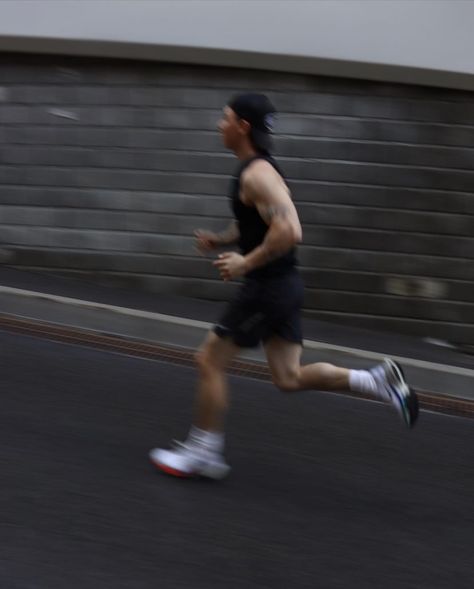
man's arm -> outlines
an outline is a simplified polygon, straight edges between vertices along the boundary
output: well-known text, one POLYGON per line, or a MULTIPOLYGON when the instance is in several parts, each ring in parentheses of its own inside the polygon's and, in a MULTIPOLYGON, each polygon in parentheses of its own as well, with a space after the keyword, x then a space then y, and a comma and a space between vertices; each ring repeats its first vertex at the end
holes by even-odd
POLYGON ((240 233, 238 227, 237 221, 233 220, 227 228, 223 231, 216 234, 216 239, 219 245, 225 246, 228 245, 232 245, 237 243, 240 237, 240 233))
POLYGON ((211 231, 198 229, 194 232, 197 242, 196 244, 198 249, 203 252, 211 251, 219 247, 232 245, 238 242, 240 236, 237 222, 234 220, 224 231, 217 233, 211 231))
POLYGON ((269 227, 263 242, 253 250, 245 256, 246 273, 254 269, 264 265, 281 256, 290 250, 302 240, 302 230, 298 215, 287 186, 271 164, 263 160, 259 160, 249 169, 245 177, 243 186, 246 205, 254 205, 262 218, 269 227))

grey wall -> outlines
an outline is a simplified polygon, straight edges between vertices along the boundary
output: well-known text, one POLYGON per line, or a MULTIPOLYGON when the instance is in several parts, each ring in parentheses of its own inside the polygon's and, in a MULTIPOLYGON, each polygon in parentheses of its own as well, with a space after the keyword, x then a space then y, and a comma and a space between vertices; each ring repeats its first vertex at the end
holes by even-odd
POLYGON ((16 265, 92 274, 101 279, 128 280, 144 288, 216 299, 227 298, 235 286, 219 282, 208 260, 194 255, 191 233, 195 227, 219 228, 226 224, 229 211, 226 195, 235 160, 221 148, 215 127, 222 106, 232 92, 254 88, 268 93, 279 108, 277 154, 286 173, 304 225, 304 242, 299 255, 306 280, 306 308, 309 315, 451 340, 460 343, 474 343, 474 189, 474 103, 472 93, 467 92, 243 70, 52 57, 21 57, 3 54, 0 58, 0 242, 16 253, 16 265))

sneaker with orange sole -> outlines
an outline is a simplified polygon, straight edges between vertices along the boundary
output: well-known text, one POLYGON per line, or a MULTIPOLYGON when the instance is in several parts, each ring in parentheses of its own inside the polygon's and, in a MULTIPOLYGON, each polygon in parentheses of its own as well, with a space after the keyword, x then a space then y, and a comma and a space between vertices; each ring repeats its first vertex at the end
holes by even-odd
POLYGON ((169 450, 158 448, 152 449, 148 455, 153 465, 164 473, 177 477, 184 478, 190 478, 203 477, 217 480, 222 479, 227 476, 230 470, 230 466, 226 463, 222 454, 191 445, 176 441, 173 441, 173 448, 169 450))

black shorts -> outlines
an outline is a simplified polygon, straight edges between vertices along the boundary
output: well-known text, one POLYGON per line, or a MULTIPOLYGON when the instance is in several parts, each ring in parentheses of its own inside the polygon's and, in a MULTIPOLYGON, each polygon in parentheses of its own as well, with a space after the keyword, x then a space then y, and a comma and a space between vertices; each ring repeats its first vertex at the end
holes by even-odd
POLYGON ((220 337, 230 337, 234 343, 240 347, 254 347, 273 336, 278 336, 288 341, 302 344, 301 311, 303 300, 303 282, 300 273, 296 270, 281 276, 262 279, 246 279, 240 288, 235 299, 228 305, 222 317, 214 328, 214 332, 220 337))

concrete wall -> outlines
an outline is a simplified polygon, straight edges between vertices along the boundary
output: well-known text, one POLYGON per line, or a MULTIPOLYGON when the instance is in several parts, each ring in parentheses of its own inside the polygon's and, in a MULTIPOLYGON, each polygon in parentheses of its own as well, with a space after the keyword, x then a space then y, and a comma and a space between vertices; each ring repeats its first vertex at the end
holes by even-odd
POLYGON ((228 297, 234 286, 220 282, 208 260, 195 255, 191 234, 195 227, 221 228, 230 213, 225 195, 236 161, 222 149, 214 126, 230 93, 251 89, 267 92, 279 108, 277 154, 287 175, 304 225, 304 242, 299 254, 306 281, 306 311, 308 315, 474 344, 474 155, 474 105, 472 93, 270 72, 152 63, 6 55, 0 57, 0 243, 15 252, 17 265, 92 275, 98 279, 127 280, 145 288, 216 299, 228 297))

